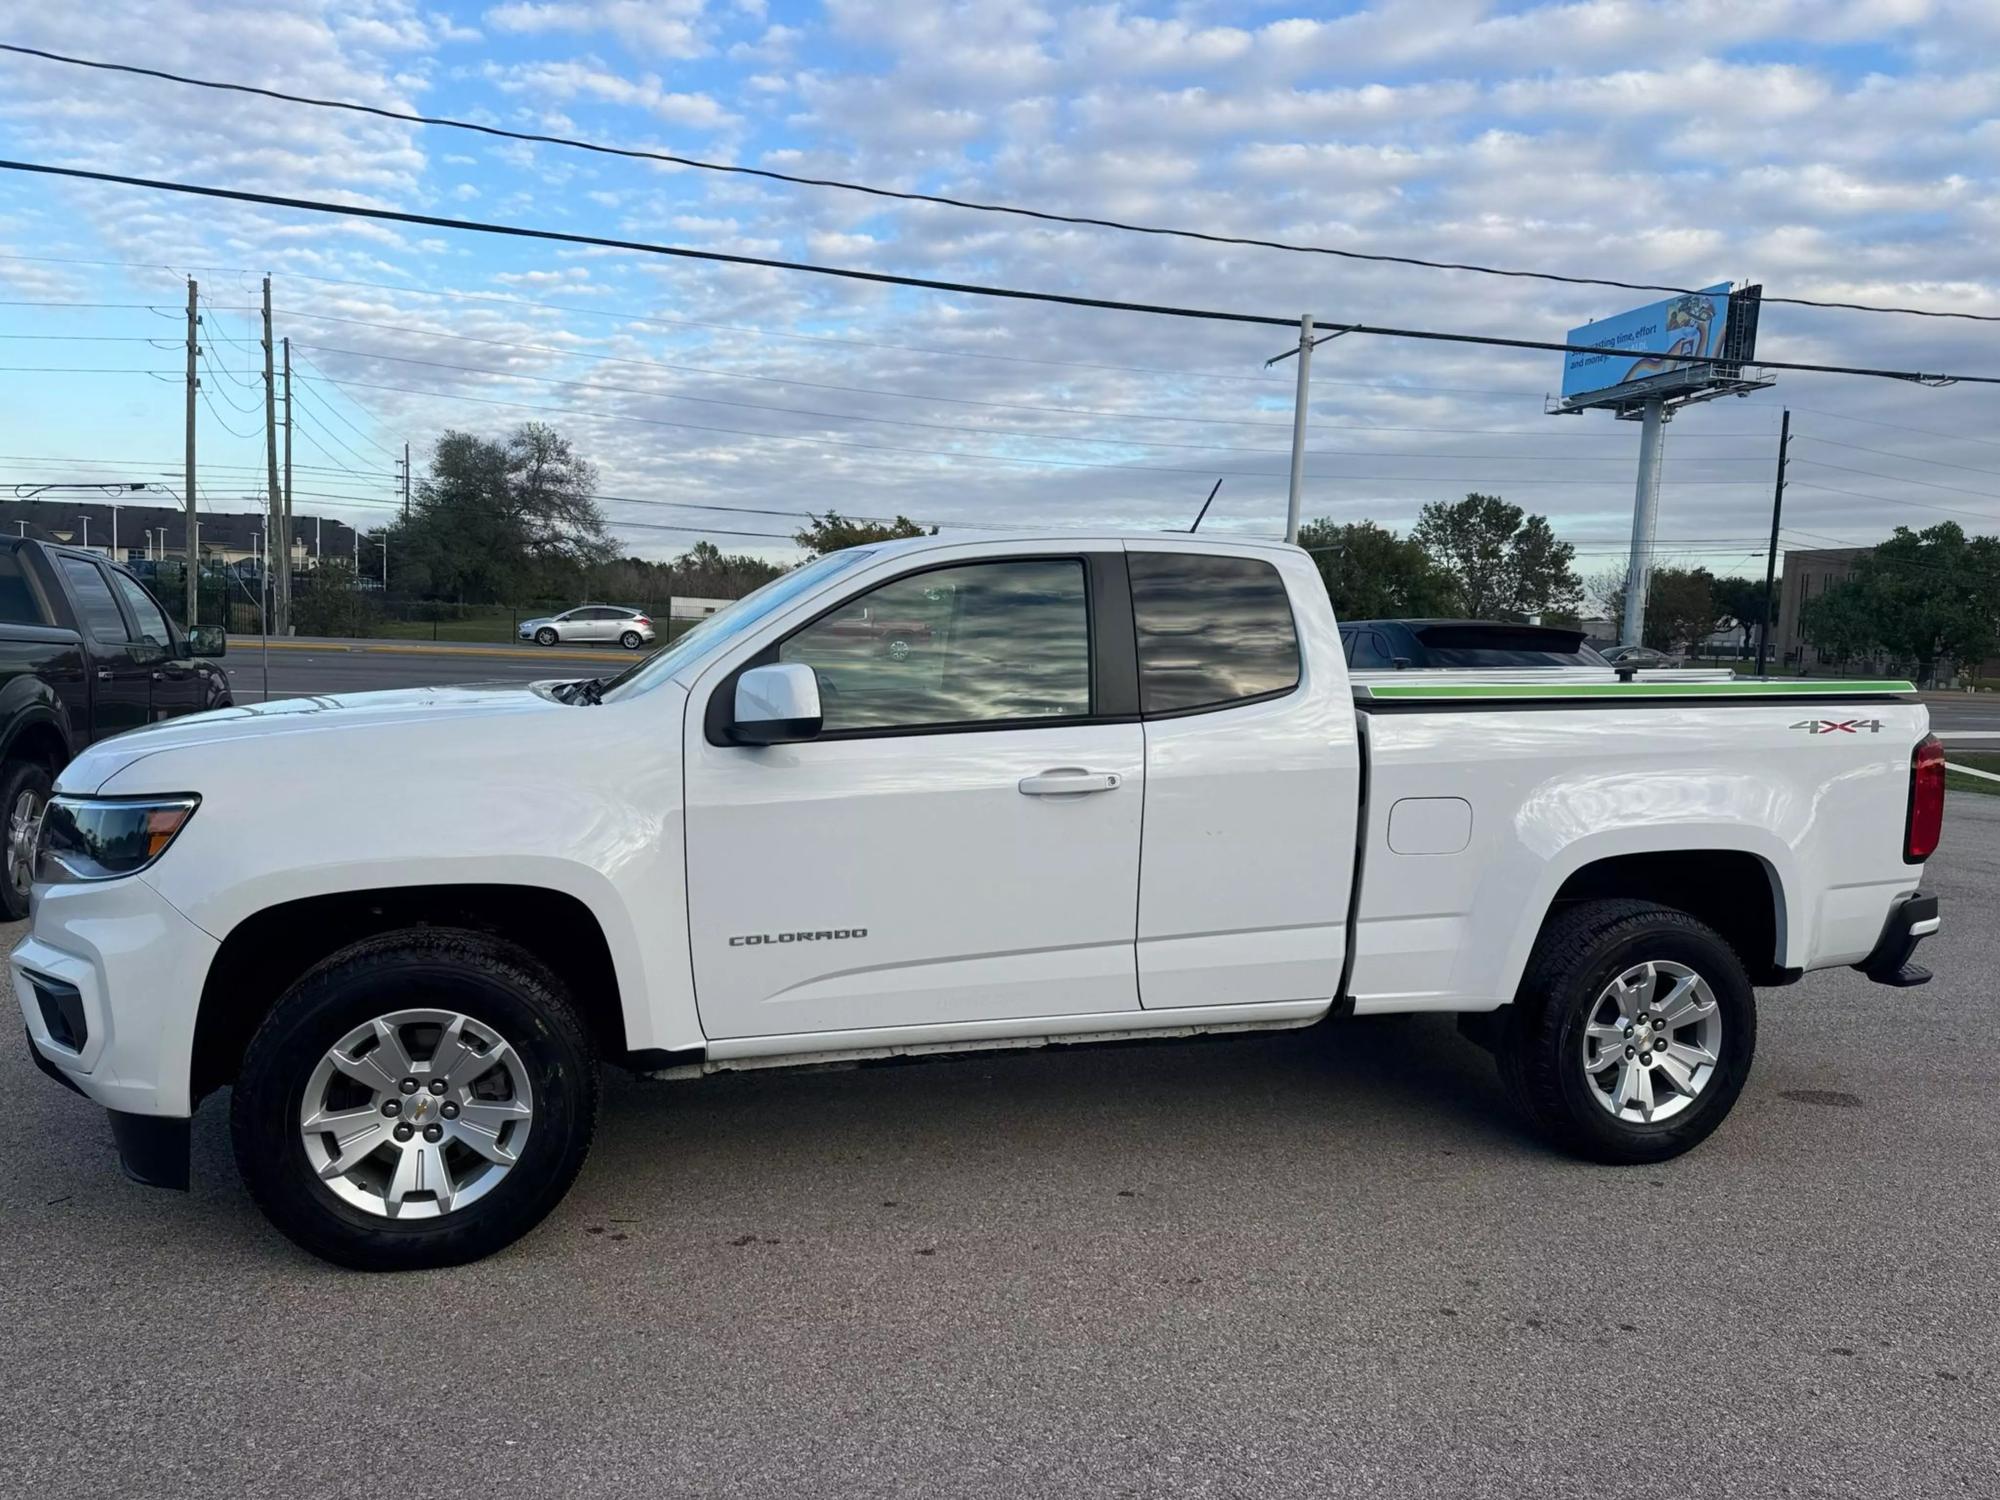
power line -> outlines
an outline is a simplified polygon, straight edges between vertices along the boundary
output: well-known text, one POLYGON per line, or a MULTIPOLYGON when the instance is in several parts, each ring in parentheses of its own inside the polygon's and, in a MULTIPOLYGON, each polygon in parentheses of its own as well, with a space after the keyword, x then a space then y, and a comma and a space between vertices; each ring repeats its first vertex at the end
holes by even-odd
MULTIPOLYGON (((400 461, 394 451, 379 442, 336 408, 331 401, 319 402, 325 411, 338 420, 356 435, 393 461, 400 461)), ((298 361, 320 378, 325 378, 323 372, 310 362, 302 359, 298 361)), ((380 420, 355 402, 356 407, 370 417, 371 422, 380 420)), ((309 393, 317 403, 320 399, 316 393, 309 393)))
POLYGON ((1810 441, 1827 446, 1910 461, 1921 462, 1935 466, 1968 472, 2000 476, 2000 469, 1953 463, 1935 459, 1919 454, 1882 449, 1839 441, 1812 434, 1797 434, 1810 441))
POLYGON ((230 425, 222 416, 220 410, 212 398, 209 386, 205 384, 199 387, 199 394, 215 420, 224 430, 240 440, 247 441, 257 441, 260 434, 239 432, 230 425))
MULTIPOLYGON (((788 376, 724 370, 710 367, 469 335, 434 328, 336 316, 305 309, 276 309, 311 321, 369 328, 408 336, 415 335, 496 348, 713 377, 836 392, 993 409, 1171 423, 1241 426, 1289 432, 1290 423, 995 401, 808 380, 788 376)), ((1546 434, 1512 429, 1481 429, 1314 423, 1329 430, 1417 432, 1540 437, 1546 434)), ((426 363, 406 356, 309 344, 308 348, 360 358, 380 358, 409 363, 426 363)), ((1766 440, 1765 433, 1689 434, 1702 440, 1721 438, 1766 440)), ((859 414, 806 412, 849 419, 888 422, 894 419, 859 414)), ((1575 435, 1622 440, 1621 433, 1583 431, 1575 435)), ((469 366, 443 365, 482 374, 513 374, 469 366)), ((711 404, 747 405, 681 395, 685 400, 709 400, 711 404)), ((1198 446, 1162 442, 1144 444, 1156 447, 1198 446)), ((1074 441, 1116 441, 1107 439, 1070 438, 1074 441)), ((752 407, 790 412, 786 407, 752 407)), ((1220 451, 1285 451, 1216 449, 1220 451)))
MULTIPOLYGON (((694 395, 681 392, 566 379, 378 352, 307 343, 303 347, 360 360, 378 360, 477 375, 488 378, 529 382, 845 422, 869 422, 972 436, 1192 451, 1284 455, 1288 449, 1202 444, 987 427, 969 427, 860 413, 829 411, 694 395)), ((1623 455, 1501 455, 1450 453, 1408 453, 1374 450, 1310 450, 1307 457, 1375 457, 1401 459, 1457 458, 1472 461, 1521 462, 1627 462, 1623 455)), ((1769 462, 1764 455, 1719 457, 1706 462, 1769 462)), ((618 360, 622 363, 654 365, 652 361, 618 360)))
POLYGON ((1988 522, 2000 521, 2000 513, 1978 512, 1926 502, 1900 499, 1831 486, 1812 481, 1788 479, 1788 488, 1793 485, 1878 503, 1887 503, 1928 510, 1988 522))
MULTIPOLYGON (((399 123, 443 127, 524 143, 554 145, 591 153, 897 200, 1083 227, 1350 260, 1566 284, 1687 295, 1698 289, 1665 284, 1654 284, 1355 250, 1109 219, 871 185, 839 179, 818 178, 564 136, 520 131, 448 117, 405 112, 348 100, 319 98, 233 82, 199 78, 140 66, 85 58, 0 42, 0 50, 78 67, 152 78, 187 86, 259 97, 311 107, 362 114, 399 123)), ((1767 295, 1764 302, 1818 308, 1982 322, 2000 322, 1996 315, 1767 295)))
POLYGON ((1828 463, 1820 460, 1807 458, 1795 458, 1795 462, 1810 464, 1814 467, 1867 477, 1873 477, 1893 483, 1907 484, 1985 499, 2000 501, 2000 494, 1976 490, 1905 476, 1886 474, 1875 471, 1828 463))
MULTIPOLYGON (((1282 470, 1250 470, 1111 463, 1069 459, 1033 458, 952 450, 931 450, 810 435, 780 433, 684 422, 630 413, 519 402, 458 392, 431 391, 376 382, 323 377, 328 383, 443 400, 467 402, 601 420, 620 421, 770 441, 986 463, 1104 470, 1126 473, 1162 473, 1201 477, 1282 478, 1282 470)), ((1408 482, 1434 484, 1464 483, 1464 476, 1315 475, 1314 482, 1335 478, 1384 483, 1408 482)), ((1764 480, 1721 480, 1687 479, 1666 481, 1670 485, 1763 485, 1764 480)), ((1619 479, 1537 479, 1533 484, 1618 484, 1619 479)), ((1491 476, 1474 476, 1472 482, 1489 481, 1491 476)))
POLYGON ((2000 439, 1983 438, 1963 433, 1953 433, 1886 421, 1853 413, 1837 412, 1802 407, 1793 402, 1792 407, 1794 411, 1824 416, 1843 422, 1854 421, 1929 436, 1974 443, 1986 446, 2000 447, 2000 439))
MULTIPOLYGON (((1016 301, 1134 313, 1196 321, 1291 329, 1297 326, 1293 318, 1167 304, 1143 303, 976 283, 958 282, 521 226, 368 207, 38 163, 0 159, 0 170, 99 182, 316 213, 549 242, 588 245, 687 260, 800 272, 854 281, 1016 301)), ((1600 346, 1327 320, 1318 323, 1325 332, 1542 352, 1624 355, 1629 352, 1600 346)), ((1763 369, 1887 379, 1929 385, 1964 383, 2000 386, 2000 375, 1953 374, 1761 359, 1753 362, 1763 369)), ((1747 362, 1719 356, 1679 357, 1682 364, 1736 366, 1747 362)))

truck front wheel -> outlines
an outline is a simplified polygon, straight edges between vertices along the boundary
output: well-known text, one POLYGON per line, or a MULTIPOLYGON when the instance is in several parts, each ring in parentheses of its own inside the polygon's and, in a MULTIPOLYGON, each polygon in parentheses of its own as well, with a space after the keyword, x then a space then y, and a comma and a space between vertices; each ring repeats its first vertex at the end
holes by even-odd
POLYGON ((365 940, 325 960, 291 988, 262 1023, 248 1048, 231 1106, 235 1156, 252 1195, 277 1228, 315 1255, 360 1270, 398 1270, 456 1265, 488 1255, 526 1233, 558 1203, 581 1168, 594 1127, 598 1088, 595 1060, 584 1029, 554 976, 522 950, 476 932, 424 928, 365 940))
POLYGON ((1637 900, 1605 900, 1579 904, 1550 919, 1539 939, 1515 1002, 1503 1012, 1497 1057, 1507 1089, 1539 1132, 1562 1148, 1598 1161, 1623 1164, 1660 1161, 1691 1149, 1720 1125, 1741 1092, 1755 1051, 1756 1023, 1754 993, 1737 953, 1715 931, 1683 912, 1637 900))
POLYGON ((0 887, 0 913, 9 921, 23 920, 28 914, 30 889, 33 881, 35 846, 42 815, 54 786, 48 770, 37 762, 21 760, 7 763, 0 773, 0 808, 4 808, 7 880, 0 887))

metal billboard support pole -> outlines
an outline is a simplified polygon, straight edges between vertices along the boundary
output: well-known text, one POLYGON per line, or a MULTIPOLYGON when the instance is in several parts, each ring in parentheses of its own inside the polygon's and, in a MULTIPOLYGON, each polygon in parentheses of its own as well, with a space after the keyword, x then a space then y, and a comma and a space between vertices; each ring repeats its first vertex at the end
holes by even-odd
POLYGON ((1656 525, 1666 417, 1663 401, 1657 397, 1647 400, 1644 406, 1631 545, 1620 639, 1622 646, 1643 645, 1643 627, 1656 525))
POLYGON ((1300 527, 1305 439, 1306 435, 1311 353, 1313 346, 1313 320, 1310 312, 1301 315, 1295 406, 1294 431, 1292 437, 1285 541, 1296 544, 1300 527))

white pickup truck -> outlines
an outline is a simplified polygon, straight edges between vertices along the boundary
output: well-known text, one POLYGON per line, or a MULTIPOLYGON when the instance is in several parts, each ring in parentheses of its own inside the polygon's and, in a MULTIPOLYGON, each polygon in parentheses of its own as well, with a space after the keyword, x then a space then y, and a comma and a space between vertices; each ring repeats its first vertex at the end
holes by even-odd
POLYGON ((1919 878, 1940 832, 1943 759, 1906 682, 1458 680, 1427 672, 1353 684, 1321 580, 1296 548, 1202 538, 1054 536, 971 541, 931 538, 833 553, 783 576, 611 681, 399 691, 239 706, 115 737, 66 767, 39 835, 32 935, 11 954, 12 976, 36 1060, 108 1111, 126 1170, 145 1182, 186 1186, 189 1119, 202 1096, 228 1084, 239 1168, 274 1224, 320 1256, 369 1269, 460 1263, 511 1242, 561 1199, 587 1154, 603 1062, 686 1079, 721 1069, 1310 1025, 1354 1013, 1462 1012, 1534 1125, 1566 1147, 1607 1163, 1649 1162, 1689 1149, 1721 1123, 1745 1083, 1756 1035, 1753 988, 1844 965, 1895 985, 1929 977, 1908 960, 1939 917, 1919 878))

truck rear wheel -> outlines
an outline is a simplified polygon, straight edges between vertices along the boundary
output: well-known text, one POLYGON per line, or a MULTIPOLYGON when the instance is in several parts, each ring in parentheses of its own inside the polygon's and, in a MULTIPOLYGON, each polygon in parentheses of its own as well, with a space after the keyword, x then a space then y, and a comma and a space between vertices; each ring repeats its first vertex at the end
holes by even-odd
POLYGON ((1497 1058, 1507 1089, 1539 1132, 1564 1149, 1607 1163, 1646 1163, 1670 1158, 1694 1147, 1719 1125, 1740 1095, 1755 1051, 1756 1023, 1754 993, 1737 953, 1715 931, 1684 912, 1636 900, 1607 900, 1580 904, 1551 919, 1541 934, 1514 1004, 1503 1015, 1497 1058))
POLYGON ((337 1264, 368 1270, 416 1269, 465 1263, 501 1249, 536 1225, 565 1194, 587 1155, 597 1108, 597 1069, 586 1034, 556 979, 524 951, 481 934, 446 928, 393 933, 348 947, 307 974, 277 1004, 251 1040, 231 1104, 234 1151, 251 1194, 276 1227, 304 1248, 337 1264))

